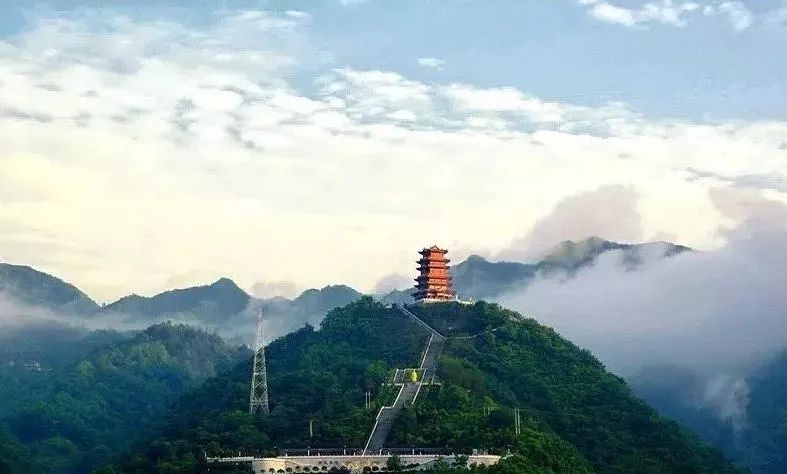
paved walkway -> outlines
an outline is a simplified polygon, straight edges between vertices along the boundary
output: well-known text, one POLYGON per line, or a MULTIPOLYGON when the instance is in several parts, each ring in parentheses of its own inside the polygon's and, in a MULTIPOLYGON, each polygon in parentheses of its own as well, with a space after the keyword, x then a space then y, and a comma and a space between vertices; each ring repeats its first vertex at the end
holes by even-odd
POLYGON ((364 454, 373 454, 381 451, 395 419, 404 407, 414 403, 420 391, 423 380, 430 380, 436 372, 438 358, 445 340, 443 336, 408 310, 402 307, 403 313, 414 319, 428 330, 431 334, 420 365, 423 374, 421 380, 417 382, 411 382, 405 381, 401 388, 393 405, 381 408, 379 412, 371 434, 364 449, 364 454))

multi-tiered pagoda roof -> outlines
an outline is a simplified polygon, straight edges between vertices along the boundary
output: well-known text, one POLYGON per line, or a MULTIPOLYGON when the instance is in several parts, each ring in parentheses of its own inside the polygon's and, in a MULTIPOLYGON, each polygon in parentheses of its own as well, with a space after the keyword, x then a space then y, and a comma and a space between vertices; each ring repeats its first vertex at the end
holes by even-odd
POLYGON ((418 263, 419 276, 415 280, 416 282, 414 296, 416 302, 450 301, 456 299, 456 294, 453 290, 449 264, 450 260, 445 257, 448 251, 435 246, 429 248, 425 248, 419 252, 422 257, 415 263, 418 263))

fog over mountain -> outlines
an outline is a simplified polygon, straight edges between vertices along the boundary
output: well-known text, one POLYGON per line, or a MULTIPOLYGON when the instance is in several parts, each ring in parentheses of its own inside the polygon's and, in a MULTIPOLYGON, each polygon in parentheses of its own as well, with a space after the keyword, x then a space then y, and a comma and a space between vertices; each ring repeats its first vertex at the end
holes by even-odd
POLYGON ((681 252, 668 258, 655 246, 642 253, 641 264, 633 268, 627 265, 622 250, 613 250, 600 255, 592 265, 583 267, 571 277, 559 273, 541 274, 524 286, 498 297, 501 303, 525 313, 554 328, 578 344, 588 348, 615 372, 627 377, 646 397, 655 382, 649 378, 671 374, 672 379, 663 382, 681 387, 682 392, 674 391, 671 397, 684 399, 681 404, 711 411, 736 434, 746 427, 750 391, 748 376, 787 347, 787 293, 783 290, 787 276, 787 205, 738 190, 718 190, 711 193, 717 208, 734 223, 723 232, 726 243, 719 248, 700 252, 681 252), (692 386, 683 386, 676 381, 689 377, 692 386))
POLYGON ((345 305, 359 298, 362 294, 345 285, 330 285, 320 289, 308 289, 292 300, 282 297, 264 298, 253 298, 228 278, 222 278, 210 284, 166 291, 152 296, 130 295, 104 306, 93 305, 84 307, 81 311, 71 310, 80 302, 89 298, 73 286, 59 279, 27 267, 6 265, 10 270, 0 277, 0 328, 49 325, 77 327, 92 330, 106 329, 139 330, 164 321, 191 325, 214 331, 226 338, 249 344, 252 343, 258 313, 262 311, 266 324, 266 339, 271 340, 296 330, 307 324, 317 326, 331 309, 345 305), (72 296, 73 300, 62 297, 53 304, 51 294, 72 296), (27 285, 14 285, 22 273, 27 285))
MULTIPOLYGON (((716 189, 711 196, 717 208, 732 224, 721 233, 727 242, 717 249, 689 252, 687 248, 665 243, 637 245, 611 242, 596 238, 560 244, 538 262, 494 262, 474 255, 454 266, 454 280, 461 297, 495 299, 551 326, 599 356, 613 370, 629 375, 646 366, 667 364, 735 375, 785 347, 787 297, 781 286, 787 276, 787 205, 741 191, 716 189)), ((264 311, 271 339, 308 324, 317 325, 329 310, 355 300, 362 294, 342 284, 304 292, 296 298, 253 298, 226 278, 205 286, 169 291, 150 297, 132 295, 102 308, 83 310, 78 323, 92 327, 142 327, 163 320, 185 322, 220 330, 223 334, 249 340, 257 311, 264 311)), ((86 295, 65 282, 25 267, 4 266, 28 276, 26 286, 10 285, 13 275, 5 275, 0 296, 0 322, 64 318, 59 306, 53 309, 50 295, 69 294, 75 302, 91 301, 86 295), (41 284, 30 281, 29 275, 39 275, 41 284)), ((561 204, 510 249, 524 249, 543 235, 570 236, 587 229, 599 230, 581 219, 573 229, 571 217, 600 206, 619 210, 630 235, 637 235, 636 203, 625 203, 624 197, 636 199, 636 195, 622 189, 599 189, 561 204)), ((406 290, 388 294, 388 301, 407 301, 406 290)), ((405 283, 401 277, 390 276, 391 286, 405 283)), ((63 308, 73 308, 73 301, 56 300, 63 308)), ((609 210, 601 213, 608 222, 609 210)))
POLYGON ((724 232, 726 244, 717 249, 699 252, 684 252, 665 259, 656 246, 641 255, 643 261, 635 269, 625 265, 620 251, 610 251, 599 256, 594 265, 582 268, 571 278, 556 274, 538 277, 525 288, 509 292, 499 298, 501 302, 533 316, 590 349, 615 370, 628 374, 644 365, 667 363, 706 369, 740 370, 784 348, 787 341, 787 297, 782 284, 787 280, 787 205, 739 193, 721 192, 713 193, 719 210, 739 223, 724 232))

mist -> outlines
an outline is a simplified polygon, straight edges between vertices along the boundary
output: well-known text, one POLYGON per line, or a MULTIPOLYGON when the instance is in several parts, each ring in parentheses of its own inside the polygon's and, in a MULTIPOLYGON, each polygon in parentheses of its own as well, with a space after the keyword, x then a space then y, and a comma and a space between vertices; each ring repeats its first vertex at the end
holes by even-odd
POLYGON ((623 264, 621 252, 606 252, 593 265, 580 270, 576 275, 539 276, 528 285, 500 296, 500 303, 553 328, 580 346, 589 349, 611 370, 625 377, 632 377, 649 367, 670 366, 691 370, 703 376, 707 383, 699 403, 715 410, 720 418, 738 429, 744 425, 748 391, 745 375, 787 347, 787 204, 736 190, 713 190, 710 195, 717 208, 735 224, 721 231, 726 243, 717 249, 681 253, 667 258, 652 246, 642 258, 642 264, 635 268, 623 264))
POLYGON ((765 220, 761 209, 757 209, 735 228, 726 232, 727 245, 715 250, 683 253, 666 259, 656 253, 643 256, 643 264, 634 269, 624 267, 621 252, 606 252, 594 265, 579 271, 572 279, 562 276, 538 278, 525 288, 505 294, 499 299, 502 303, 551 326, 578 344, 591 350, 612 369, 625 374, 645 365, 672 364, 697 368, 741 368, 775 353, 787 345, 787 294, 784 287, 787 276, 787 206, 768 201, 766 213, 774 218, 765 220))

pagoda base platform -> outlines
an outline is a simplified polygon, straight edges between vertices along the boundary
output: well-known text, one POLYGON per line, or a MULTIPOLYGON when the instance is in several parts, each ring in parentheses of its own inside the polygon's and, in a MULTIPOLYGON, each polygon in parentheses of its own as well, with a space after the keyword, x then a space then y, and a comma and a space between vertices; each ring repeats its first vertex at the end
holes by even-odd
POLYGON ((464 305, 472 305, 476 303, 476 301, 472 299, 468 300, 464 300, 457 297, 452 299, 428 298, 420 299, 415 301, 415 305, 424 305, 440 303, 456 303, 464 305))
POLYGON ((446 303, 451 303, 458 302, 458 299, 454 298, 453 299, 437 298, 424 298, 420 299, 416 299, 415 304, 425 304, 446 303))

